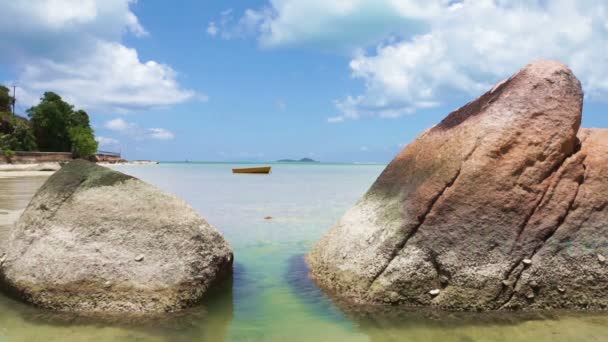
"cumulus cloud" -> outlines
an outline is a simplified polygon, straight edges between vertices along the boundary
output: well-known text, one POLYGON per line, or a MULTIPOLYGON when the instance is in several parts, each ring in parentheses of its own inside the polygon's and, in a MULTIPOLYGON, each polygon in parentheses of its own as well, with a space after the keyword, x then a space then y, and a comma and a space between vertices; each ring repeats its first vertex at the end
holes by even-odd
POLYGON ((76 103, 81 107, 90 108, 106 107, 116 110, 146 109, 150 107, 168 105, 185 101, 196 96, 193 91, 181 89, 176 80, 176 73, 171 67, 152 61, 144 62, 140 61, 136 50, 114 42, 98 41, 91 55, 78 56, 68 61, 55 61, 42 58, 25 66, 20 76, 20 83, 26 85, 29 89, 38 91, 53 90, 61 94, 65 94, 65 98, 76 103))
POLYGON ((337 0, 333 1, 317 0, 270 0, 267 6, 257 9, 247 9, 239 19, 221 14, 220 31, 227 33, 226 38, 251 34, 257 34, 261 45, 267 47, 293 45, 309 45, 321 47, 352 47, 371 42, 388 34, 406 30, 419 31, 426 25, 423 20, 435 16, 448 0, 337 0))
POLYGON ((602 3, 593 1, 578 2, 562 0, 533 5, 509 6, 493 1, 467 1, 449 10, 432 22, 432 28, 428 33, 405 40, 379 45, 374 52, 357 54, 350 62, 352 77, 364 81, 366 89, 364 94, 336 101, 343 118, 356 118, 368 115, 395 117, 414 112, 418 109, 436 106, 451 93, 472 96, 481 92, 534 59, 553 58, 568 63, 581 80, 586 93, 592 98, 608 92, 608 31, 601 24, 608 20, 606 8, 602 3))
POLYGON ((128 122, 121 118, 117 118, 108 121, 102 126, 109 130, 117 132, 136 140, 144 140, 148 139, 161 140, 171 140, 175 138, 174 133, 164 128, 144 128, 137 124, 136 123, 128 122))
POLYGON ((127 122, 121 118, 117 118, 109 121, 104 124, 104 127, 111 130, 115 131, 119 131, 119 132, 128 130, 135 124, 131 124, 127 122))
MULTIPOLYGON (((126 29, 137 36, 143 36, 148 34, 129 7, 133 0, 21 0, 19 1, 6 1, 2 3, 3 19, 0 23, 0 32, 13 34, 7 39, 12 40, 18 35, 28 43, 34 40, 33 33, 39 34, 44 38, 60 35, 72 35, 71 38, 82 37, 82 33, 93 33, 97 38, 109 40, 119 40, 126 29), (86 32, 77 32, 82 30, 86 32)), ((17 49, 32 48, 29 44, 23 44, 17 49)), ((64 46, 69 46, 69 42, 55 41, 64 46)))
POLYGON ((4 43, 0 62, 17 70, 17 81, 27 94, 55 91, 80 107, 123 111, 175 104, 198 97, 194 91, 182 88, 177 80, 177 73, 168 65, 154 61, 141 61, 136 50, 123 45, 121 40, 125 32, 141 37, 148 34, 130 8, 133 0, 25 0, 2 3, 3 19, 0 23, 0 37, 4 43))
POLYGON ((334 101, 339 114, 326 120, 334 123, 366 116, 397 117, 439 105, 448 98, 456 96, 474 96, 535 59, 544 58, 558 59, 570 65, 582 82, 587 95, 597 99, 608 93, 608 4, 601 0, 508 1, 504 0, 340 0, 336 1, 306 0, 269 0, 267 6, 246 11, 237 22, 241 28, 246 21, 263 47, 291 47, 303 45, 316 45, 350 50, 351 58, 349 65, 352 77, 363 82, 365 89, 362 93, 350 95, 334 101))

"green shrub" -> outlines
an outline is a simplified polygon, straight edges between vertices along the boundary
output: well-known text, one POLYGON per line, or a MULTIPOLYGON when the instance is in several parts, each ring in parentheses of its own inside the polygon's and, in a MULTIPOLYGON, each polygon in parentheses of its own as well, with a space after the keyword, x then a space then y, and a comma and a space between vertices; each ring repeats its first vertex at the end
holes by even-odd
POLYGON ((33 151, 37 149, 36 140, 32 129, 28 121, 22 118, 12 116, 12 114, 4 113, 0 122, 2 125, 2 130, 0 134, 2 134, 2 142, 0 142, 0 146, 5 149, 8 149, 16 151, 33 151))
POLYGON ((11 150, 7 149, 6 149, 2 151, 5 157, 10 160, 12 158, 15 156, 15 152, 11 150))
POLYGON ((69 133, 70 139, 72 143, 72 152, 75 158, 87 158, 91 157, 96 154, 98 148, 98 144, 94 137, 93 130, 89 127, 77 126, 69 129, 69 133))
POLYGON ((17 119, 14 119, 14 130, 12 134, 15 140, 15 144, 11 147, 15 150, 24 151, 33 151, 37 149, 36 141, 33 130, 29 124, 25 121, 17 119))

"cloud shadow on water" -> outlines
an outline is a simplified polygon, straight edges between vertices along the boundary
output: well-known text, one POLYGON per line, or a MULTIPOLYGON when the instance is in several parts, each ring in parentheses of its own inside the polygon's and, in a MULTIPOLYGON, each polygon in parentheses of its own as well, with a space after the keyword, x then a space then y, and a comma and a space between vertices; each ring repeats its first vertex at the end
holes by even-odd
POLYGON ((214 285, 198 304, 190 308, 177 312, 141 315, 121 313, 113 314, 96 314, 92 315, 78 313, 58 312, 34 307, 0 292, 0 325, 4 330, 3 336, 11 340, 36 340, 42 335, 46 336, 51 340, 57 339, 66 340, 95 336, 97 340, 110 340, 127 338, 132 339, 144 339, 153 337, 157 340, 175 341, 200 339, 214 341, 224 340, 228 335, 228 328, 233 319, 234 314, 233 293, 233 277, 229 276, 214 285))

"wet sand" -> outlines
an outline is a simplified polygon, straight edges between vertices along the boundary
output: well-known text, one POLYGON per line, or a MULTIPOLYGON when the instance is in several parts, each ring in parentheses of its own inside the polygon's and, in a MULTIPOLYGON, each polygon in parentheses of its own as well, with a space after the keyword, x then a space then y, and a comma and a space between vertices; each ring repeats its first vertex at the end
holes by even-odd
POLYGON ((53 172, 27 171, 15 171, 13 172, 0 172, 0 255, 3 253, 5 248, 4 243, 7 241, 11 226, 19 217, 35 193, 38 189, 53 172))

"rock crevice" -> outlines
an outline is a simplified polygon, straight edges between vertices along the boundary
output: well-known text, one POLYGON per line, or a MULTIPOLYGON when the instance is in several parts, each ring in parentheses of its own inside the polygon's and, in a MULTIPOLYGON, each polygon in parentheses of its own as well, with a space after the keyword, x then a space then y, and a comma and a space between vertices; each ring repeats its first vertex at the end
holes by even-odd
POLYGON ((569 308, 608 306, 608 295, 591 301, 591 294, 580 294, 581 287, 598 288, 600 278, 608 282, 608 270, 598 267, 596 254, 608 255, 608 246, 598 245, 597 239, 608 239, 608 215, 605 195, 608 191, 608 134, 606 130, 580 129, 583 93, 579 82, 567 66, 555 61, 539 61, 529 65, 485 94, 449 115, 436 126, 425 132, 396 156, 362 199, 314 247, 307 258, 313 278, 326 289, 356 303, 377 304, 431 305, 460 310, 477 310, 560 307, 569 308))
POLYGON ((368 289, 372 287, 374 283, 386 270, 394 259, 399 253, 406 245, 409 240, 415 235, 418 230, 425 222, 426 218, 431 212, 436 203, 440 200, 444 193, 455 183, 459 176, 461 172, 461 168, 459 168, 456 173, 453 177, 431 200, 427 208, 418 218, 418 224, 413 227, 401 242, 397 245, 386 263, 384 267, 382 267, 378 273, 373 277, 368 289))

